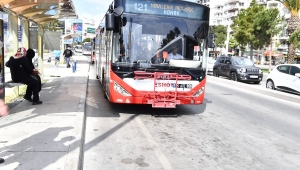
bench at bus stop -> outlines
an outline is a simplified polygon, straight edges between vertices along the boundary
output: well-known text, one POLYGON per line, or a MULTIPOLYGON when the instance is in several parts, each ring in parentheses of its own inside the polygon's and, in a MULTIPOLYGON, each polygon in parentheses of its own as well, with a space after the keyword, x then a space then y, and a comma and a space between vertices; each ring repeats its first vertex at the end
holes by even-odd
POLYGON ((18 87, 17 90, 17 94, 15 95, 19 96, 19 87, 23 85, 24 85, 24 84, 20 82, 16 82, 12 80, 8 81, 4 83, 4 87, 10 88, 17 87, 18 87))

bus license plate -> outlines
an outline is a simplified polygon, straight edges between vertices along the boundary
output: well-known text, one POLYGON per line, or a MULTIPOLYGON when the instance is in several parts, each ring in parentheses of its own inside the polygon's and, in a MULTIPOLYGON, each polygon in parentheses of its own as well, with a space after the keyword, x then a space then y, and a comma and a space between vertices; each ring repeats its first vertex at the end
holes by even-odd
POLYGON ((186 88, 191 89, 192 88, 192 84, 178 84, 177 87, 180 88, 186 88))

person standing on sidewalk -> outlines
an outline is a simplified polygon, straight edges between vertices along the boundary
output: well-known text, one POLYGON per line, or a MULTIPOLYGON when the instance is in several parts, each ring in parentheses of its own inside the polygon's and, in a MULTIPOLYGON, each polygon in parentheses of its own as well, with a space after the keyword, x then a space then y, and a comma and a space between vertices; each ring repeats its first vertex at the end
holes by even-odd
POLYGON ((66 50, 65 50, 63 54, 65 58, 66 62, 66 67, 69 68, 70 68, 70 63, 69 65, 70 59, 71 58, 73 54, 70 46, 68 46, 66 50))

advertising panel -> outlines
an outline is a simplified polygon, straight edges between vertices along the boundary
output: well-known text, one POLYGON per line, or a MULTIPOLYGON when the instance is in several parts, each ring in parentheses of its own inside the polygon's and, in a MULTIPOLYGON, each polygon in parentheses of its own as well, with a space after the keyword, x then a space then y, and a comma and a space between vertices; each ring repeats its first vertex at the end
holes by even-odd
POLYGON ((70 20, 66 20, 65 23, 65 30, 66 28, 65 33, 68 34, 82 34, 82 20, 80 19, 68 19, 70 20))
POLYGON ((3 24, 3 35, 4 43, 3 41, 4 45, 4 55, 5 57, 9 57, 13 55, 14 55, 15 51, 13 51, 14 47, 12 31, 12 21, 7 14, 3 13, 2 12, 3 24))

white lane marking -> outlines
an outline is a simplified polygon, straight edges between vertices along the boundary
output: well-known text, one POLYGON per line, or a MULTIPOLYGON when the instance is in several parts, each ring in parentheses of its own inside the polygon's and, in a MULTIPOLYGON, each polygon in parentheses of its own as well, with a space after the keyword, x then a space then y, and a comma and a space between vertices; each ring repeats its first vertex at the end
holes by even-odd
POLYGON ((137 122, 146 138, 151 147, 152 148, 153 148, 155 154, 158 159, 165 170, 171 170, 173 169, 170 163, 158 145, 155 141, 153 137, 139 117, 135 117, 136 122, 137 122))
POLYGON ((49 93, 53 93, 51 92, 55 89, 53 88, 49 91, 49 93))

